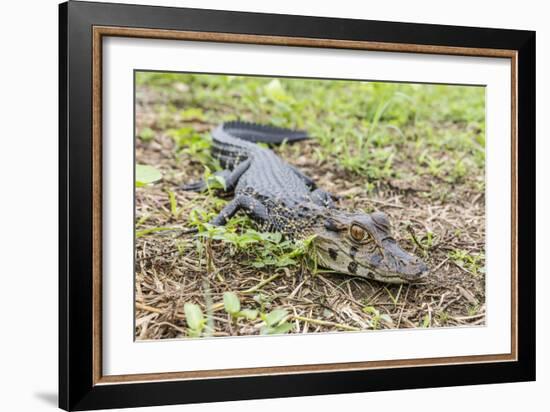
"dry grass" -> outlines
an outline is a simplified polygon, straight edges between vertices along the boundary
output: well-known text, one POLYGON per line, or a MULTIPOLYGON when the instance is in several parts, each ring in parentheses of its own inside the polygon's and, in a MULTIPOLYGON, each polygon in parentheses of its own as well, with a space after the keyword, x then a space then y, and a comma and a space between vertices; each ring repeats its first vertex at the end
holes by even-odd
MULTIPOLYGON (((485 201, 483 191, 477 190, 470 180, 451 183, 433 176, 419 175, 408 179, 379 181, 368 194, 357 183, 360 177, 337 166, 329 159, 320 161, 310 154, 319 146, 315 139, 278 149, 279 154, 315 180, 320 187, 343 196, 340 207, 385 211, 390 218, 396 238, 406 250, 423 257, 431 269, 431 274, 423 283, 411 285, 388 285, 356 277, 332 273, 312 274, 305 264, 284 268, 257 269, 248 264, 246 252, 234 252, 221 241, 207 242, 205 251, 199 253, 195 236, 189 235, 175 238, 171 233, 156 232, 137 238, 135 283, 136 293, 136 338, 141 339, 165 339, 185 337, 187 327, 183 307, 186 302, 196 303, 208 314, 215 332, 212 336, 228 336, 258 334, 263 321, 231 320, 223 308, 222 296, 225 291, 236 292, 245 308, 259 308, 258 295, 264 300, 264 309, 285 308, 294 327, 292 333, 331 332, 337 331, 394 328, 445 327, 484 325, 485 319, 484 245, 485 241, 485 201), (375 308, 382 317, 365 307, 375 308)), ((177 190, 178 185, 198 178, 203 172, 202 164, 188 154, 176 154, 173 139, 157 131, 153 140, 146 142, 137 139, 136 158, 138 163, 153 165, 163 172, 164 178, 160 184, 136 189, 136 221, 138 230, 160 227, 185 227, 190 210, 197 206, 212 207, 213 198, 204 195, 177 190), (177 217, 171 209, 167 191, 175 192, 178 206, 177 217)), ((154 105, 160 103, 155 94, 142 93, 137 106, 137 130, 146 126, 158 130, 154 105)), ((187 124, 201 131, 210 130, 216 124, 190 119, 187 124)), ((407 164, 399 164, 402 170, 413 169, 407 164)))

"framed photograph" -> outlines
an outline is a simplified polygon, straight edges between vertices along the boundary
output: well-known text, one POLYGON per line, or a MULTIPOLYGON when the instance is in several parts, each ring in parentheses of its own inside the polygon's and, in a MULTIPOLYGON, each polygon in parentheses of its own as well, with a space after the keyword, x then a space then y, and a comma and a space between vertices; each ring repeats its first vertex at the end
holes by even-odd
POLYGON ((60 5, 60 369, 60 408, 78 410, 524 381, 535 380, 535 32, 524 31, 70 1, 60 5))

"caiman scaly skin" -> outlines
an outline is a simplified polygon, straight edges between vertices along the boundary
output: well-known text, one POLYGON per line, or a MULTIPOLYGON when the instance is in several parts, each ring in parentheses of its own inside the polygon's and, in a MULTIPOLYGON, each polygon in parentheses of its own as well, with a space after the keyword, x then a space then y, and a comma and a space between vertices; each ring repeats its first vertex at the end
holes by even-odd
MULTIPOLYGON (((256 221, 261 230, 280 232, 288 238, 301 239, 314 235, 313 248, 319 265, 343 273, 389 283, 415 282, 428 275, 428 268, 419 258, 404 251, 392 236, 389 220, 383 212, 376 212, 369 214, 359 211, 344 210, 336 206, 333 195, 317 187, 314 181, 286 162, 269 149, 258 146, 258 142, 277 144, 286 141, 292 142, 309 138, 305 132, 289 130, 267 126, 241 122, 229 122, 218 126, 212 133, 212 154, 225 170, 217 173, 225 179, 227 191, 234 193, 234 197, 211 223, 215 225, 223 225, 240 210, 256 221)), ((187 190, 203 191, 207 187, 203 181, 182 186, 187 190)))

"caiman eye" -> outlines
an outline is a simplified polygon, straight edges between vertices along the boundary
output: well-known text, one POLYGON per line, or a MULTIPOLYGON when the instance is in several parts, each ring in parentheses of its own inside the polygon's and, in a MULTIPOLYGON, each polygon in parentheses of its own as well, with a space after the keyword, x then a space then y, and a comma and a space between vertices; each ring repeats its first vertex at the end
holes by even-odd
POLYGON ((364 240, 367 236, 367 233, 365 229, 364 229, 360 226, 356 225, 352 225, 350 228, 350 234, 352 238, 356 241, 360 242, 364 240))

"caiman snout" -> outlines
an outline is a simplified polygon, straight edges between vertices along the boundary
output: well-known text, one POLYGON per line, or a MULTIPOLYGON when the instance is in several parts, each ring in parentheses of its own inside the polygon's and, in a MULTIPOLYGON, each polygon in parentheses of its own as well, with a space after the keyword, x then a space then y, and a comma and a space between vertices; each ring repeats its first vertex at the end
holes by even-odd
POLYGON ((396 241, 392 239, 389 239, 382 242, 382 248, 383 258, 378 267, 379 271, 386 274, 396 276, 407 282, 415 282, 427 276, 429 272, 428 266, 419 258, 406 252, 398 245, 396 241))
POLYGON ((426 277, 429 273, 429 269, 427 265, 417 257, 413 257, 408 263, 397 272, 402 279, 406 281, 411 283, 416 282, 426 277))
POLYGON ((415 269, 416 269, 413 275, 415 280, 417 280, 423 278, 429 274, 429 269, 427 265, 422 261, 418 259, 417 258, 418 262, 415 265, 415 269))

